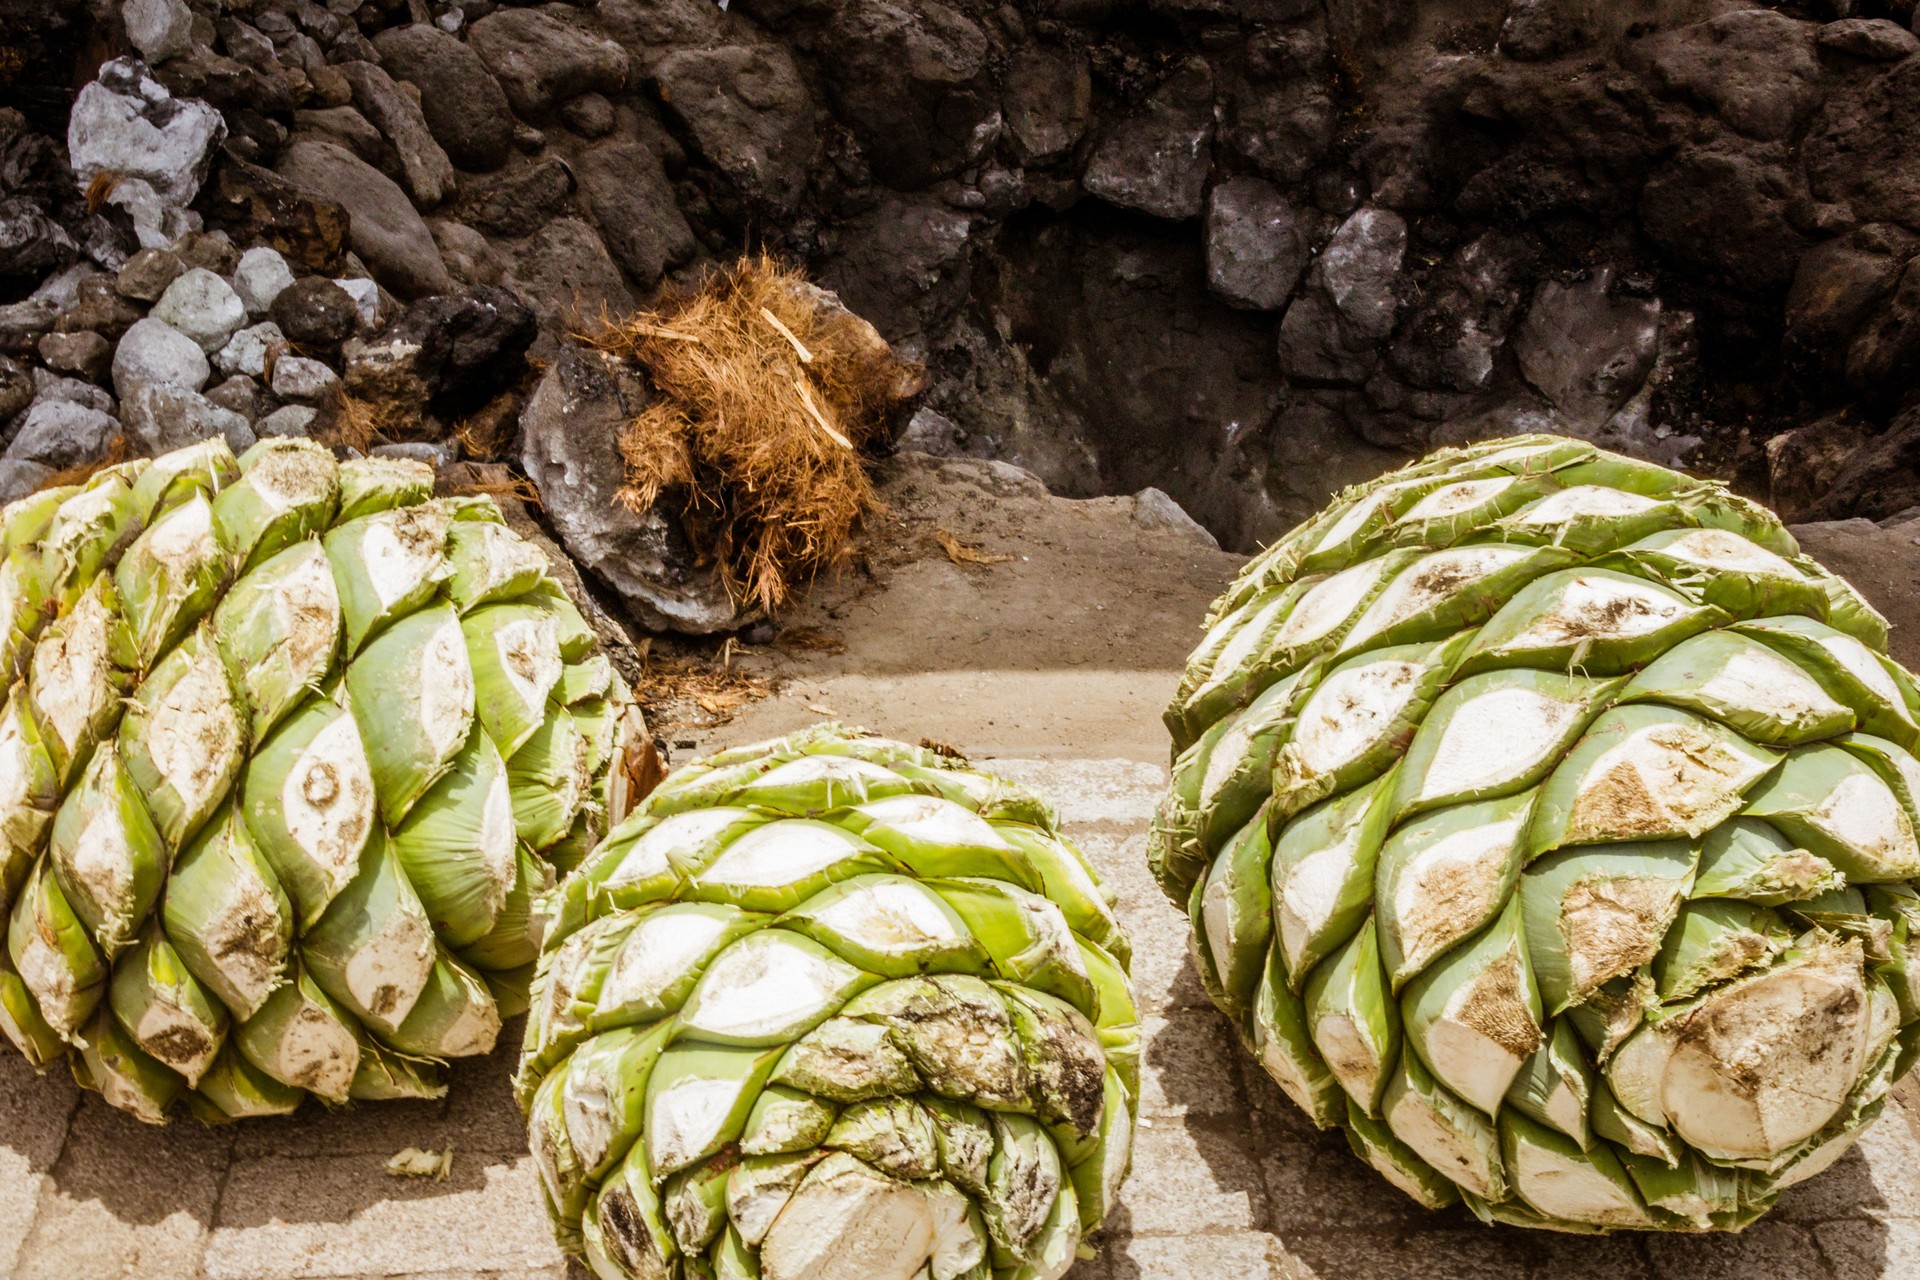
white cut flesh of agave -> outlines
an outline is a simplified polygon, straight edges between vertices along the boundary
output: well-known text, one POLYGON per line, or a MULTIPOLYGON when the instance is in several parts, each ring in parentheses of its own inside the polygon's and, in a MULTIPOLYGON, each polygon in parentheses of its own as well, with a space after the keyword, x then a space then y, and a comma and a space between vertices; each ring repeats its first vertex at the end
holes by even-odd
POLYGON ((254 1063, 278 1081, 305 1089, 328 1101, 346 1102, 359 1061, 360 1047, 356 1034, 328 1009, 318 1004, 296 983, 281 989, 288 1008, 283 1011, 273 1002, 255 1018, 267 1017, 279 1022, 278 1035, 272 1039, 270 1051, 256 1057, 257 1048, 243 1044, 254 1063))
POLYGON ((1578 485, 1547 495, 1508 518, 1508 524, 1518 528, 1545 530, 1577 518, 1618 519, 1641 514, 1660 505, 1656 500, 1626 491, 1598 485, 1578 485))
POLYGON ((187 672, 174 683, 160 702, 148 709, 142 726, 141 747, 161 775, 162 785, 172 790, 178 811, 190 817, 205 813, 227 788, 245 748, 245 730, 216 646, 210 642, 200 644, 187 672))
POLYGON ((302 857, 320 874, 325 885, 323 902, 299 904, 309 919, 315 918, 354 876, 376 816, 375 790, 367 754, 352 716, 342 709, 315 735, 295 761, 280 789, 285 824, 302 857))
MULTIPOLYGON (((1624 730, 1610 747, 1581 761, 1579 748, 1561 768, 1586 766, 1575 781, 1561 844, 1576 845, 1679 836, 1698 837, 1738 811, 1743 793, 1773 768, 1778 757, 1688 713, 1652 708, 1623 707, 1606 713, 1589 728, 1587 741, 1597 741, 1617 724, 1624 730)), ((1547 784, 1552 791, 1559 781, 1558 776, 1547 784)))
POLYGON ((715 807, 692 810, 670 816, 638 837, 603 883, 610 888, 643 881, 668 873, 671 868, 670 855, 698 850, 722 835, 732 826, 753 820, 752 812, 743 808, 715 807))
POLYGON ((835 1114, 831 1105, 802 1092, 771 1084, 757 1098, 740 1141, 740 1151, 749 1156, 793 1153, 817 1146, 831 1127, 835 1114))
POLYGON ((764 930, 733 943, 709 964, 681 1012, 681 1026, 689 1037, 731 1044, 771 1046, 788 1042, 838 1010, 868 976, 809 939, 781 930, 764 930))
POLYGON ((663 907, 644 916, 621 945, 601 986, 598 1004, 601 1009, 623 1008, 656 1009, 659 1015, 667 1012, 667 994, 690 979, 704 965, 729 927, 728 917, 692 904, 663 907))
POLYGON ((1274 878, 1278 893, 1276 909, 1280 949, 1295 991, 1304 984, 1310 960, 1324 953, 1323 934, 1342 907, 1363 910, 1371 895, 1379 833, 1368 814, 1379 794, 1379 784, 1370 784, 1328 801, 1291 820, 1275 847, 1274 878), (1305 842, 1308 850, 1295 858, 1296 842, 1305 842))
POLYGON ((74 768, 85 763, 74 758, 104 710, 117 696, 110 680, 113 672, 109 636, 112 619, 98 590, 88 592, 65 620, 65 627, 48 635, 33 652, 29 689, 40 723, 45 726, 59 757, 74 768))
MULTIPOLYGON (((1396 576, 1375 598, 1345 636, 1342 647, 1350 651, 1364 647, 1366 640, 1440 605, 1469 588, 1471 584, 1541 553, 1534 547, 1490 544, 1440 550, 1422 557, 1396 576)), ((1421 505, 1447 492, 1443 489, 1430 496, 1421 505)))
POLYGON ((934 955, 966 945, 971 939, 962 922, 940 897, 914 879, 890 876, 865 877, 846 892, 836 895, 833 901, 811 912, 811 918, 862 948, 888 957, 909 958, 934 955))
POLYGON ((770 822, 735 839, 696 877, 699 884, 725 888, 777 888, 801 882, 861 853, 860 843, 848 833, 827 824, 799 819, 770 822))
POLYGON ((1401 568, 1401 562, 1393 557, 1384 556, 1366 561, 1337 573, 1317 584, 1302 596, 1274 638, 1272 648, 1284 650, 1296 649, 1322 641, 1339 629, 1370 596, 1386 574, 1401 568))
POLYGON ((1208 678, 1197 687, 1188 702, 1198 701, 1229 682, 1241 678, 1245 666, 1262 649, 1276 625, 1278 615, 1288 604, 1289 596, 1281 593, 1251 613, 1226 642, 1216 656, 1208 678))
POLYGON ((1452 797, 1465 797, 1525 775, 1545 764, 1573 723, 1587 713, 1585 702, 1557 697, 1532 686, 1495 686, 1453 708, 1436 707, 1427 722, 1448 711, 1419 790, 1407 799, 1414 804, 1452 797))
POLYGON ((888 1178, 847 1155, 836 1153, 817 1165, 777 1216, 760 1249, 763 1280, 912 1280, 932 1256, 936 1223, 925 1196, 915 1188, 888 1178))
POLYGON ((867 799, 867 789, 871 783, 898 787, 900 776, 881 766, 855 757, 828 755, 806 755, 776 767, 759 778, 750 786, 753 791, 775 791, 791 788, 824 787, 828 808, 861 803, 867 799))
POLYGON ((762 1243, 778 1215, 795 1193, 816 1161, 811 1154, 748 1158, 729 1172, 725 1195, 727 1217, 744 1242, 755 1247, 762 1243))
POLYGON ((1713 1159, 1758 1159, 1772 1156, 1818 1132, 1834 1118, 1865 1071, 1873 1027, 1857 942, 1818 945, 1762 974, 1716 990, 1688 1015, 1673 1020, 1671 1046, 1660 1074, 1659 1105, 1683 1140, 1713 1159))
MULTIPOLYGON (((1455 1099, 1444 1098, 1429 1079, 1417 1079, 1426 1073, 1414 1063, 1404 1061, 1383 1098, 1383 1117, 1394 1136, 1451 1181, 1486 1200, 1502 1198, 1504 1190, 1497 1132, 1486 1118, 1455 1099)), ((1402 1185, 1416 1199, 1425 1200, 1426 1191, 1402 1185)))
POLYGON ((858 811, 878 826, 890 829, 912 840, 932 845, 986 848, 1013 852, 1015 847, 973 810, 943 797, 909 794, 888 797, 858 806, 858 811))
POLYGON ((1518 477, 1509 475, 1457 481, 1443 485, 1422 498, 1400 517, 1398 523, 1409 524, 1454 516, 1491 501, 1515 483, 1518 477))
POLYGON ((1420 690, 1423 664, 1394 658, 1377 661, 1353 663, 1335 672, 1322 682, 1301 710, 1285 754, 1286 767, 1305 780, 1325 777, 1356 761, 1377 745, 1385 728, 1401 717, 1420 690))
POLYGON ((1516 1192, 1533 1208, 1546 1216, 1563 1221, 1615 1227, 1636 1228, 1652 1225, 1647 1212, 1625 1186, 1602 1173, 1591 1163, 1523 1132, 1508 1142, 1508 1176, 1516 1192))
POLYGON ((688 1075, 650 1094, 647 1107, 646 1140, 654 1168, 662 1173, 675 1171, 694 1162, 718 1143, 741 1107, 742 1096, 753 1081, 741 1076, 710 1076, 688 1075))
POLYGON ((1619 575, 1577 574, 1562 588, 1558 609, 1540 616, 1502 647, 1509 650, 1552 649, 1584 641, 1627 640, 1650 635, 1674 623, 1694 608, 1684 598, 1653 584, 1619 575))
POLYGON ((967 1197, 946 1181, 931 1181, 920 1185, 934 1220, 934 1245, 928 1266, 931 1280, 951 1280, 966 1275, 986 1261, 989 1241, 985 1230, 967 1197))
POLYGON ((1340 548, 1366 525, 1380 515, 1395 500, 1411 489, 1432 483, 1427 480, 1416 479, 1380 485, 1351 505, 1328 529, 1308 554, 1315 555, 1340 548))
POLYGON ((1390 928, 1399 957, 1388 955, 1389 977, 1396 989, 1461 939, 1476 931, 1497 914, 1519 865, 1520 845, 1531 806, 1498 801, 1472 808, 1487 810, 1488 821, 1446 834, 1408 853, 1404 858, 1394 858, 1397 843, 1423 824, 1418 818, 1394 834, 1383 851, 1383 935, 1390 928))

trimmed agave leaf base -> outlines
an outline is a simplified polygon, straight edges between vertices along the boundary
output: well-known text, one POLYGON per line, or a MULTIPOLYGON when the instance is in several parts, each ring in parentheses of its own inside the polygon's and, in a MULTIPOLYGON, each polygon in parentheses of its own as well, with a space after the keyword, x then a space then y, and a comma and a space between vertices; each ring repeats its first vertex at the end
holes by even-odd
POLYGON ((677 771, 556 891, 517 1086, 557 1236, 606 1280, 707 1276, 740 1280, 1056 1280, 1109 1212, 1128 1167, 1138 1088, 1138 1028, 1126 973, 1130 951, 1095 875, 1037 796, 931 752, 830 727, 720 754, 677 771))
POLYGON ((1220 603, 1166 718, 1175 740, 1175 780, 1156 820, 1149 858, 1162 886, 1191 912, 1202 978, 1281 1087, 1320 1125, 1342 1127, 1361 1158, 1423 1205, 1463 1202, 1484 1220, 1571 1231, 1740 1228, 1846 1151, 1920 1052, 1920 759, 1920 688, 1886 653, 1886 624, 1849 586, 1803 556, 1773 516, 1711 484, 1555 437, 1536 435, 1446 451, 1346 494, 1251 563, 1220 603))
POLYGON ((311 1093, 326 1103, 440 1095, 445 1061, 490 1051, 505 1017, 524 1007, 543 925, 532 904, 623 809, 622 764, 637 714, 583 619, 547 574, 543 553, 511 533, 488 497, 434 497, 431 468, 377 457, 343 462, 310 441, 269 439, 235 460, 221 440, 109 468, 80 484, 37 493, 0 511, 0 906, 9 913, 0 962, 0 1030, 40 1068, 65 1058, 81 1082, 145 1121, 162 1122, 179 1102, 208 1122, 290 1112, 311 1093))

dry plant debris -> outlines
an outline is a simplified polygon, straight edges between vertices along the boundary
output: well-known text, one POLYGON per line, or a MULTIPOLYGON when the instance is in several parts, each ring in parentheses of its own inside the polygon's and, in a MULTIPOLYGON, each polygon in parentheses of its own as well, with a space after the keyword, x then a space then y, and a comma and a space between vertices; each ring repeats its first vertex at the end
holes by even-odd
POLYGON ((773 612, 787 599, 795 585, 845 558, 855 525, 877 505, 861 451, 882 438, 891 413, 925 385, 921 367, 897 358, 875 330, 799 274, 763 254, 712 275, 701 288, 673 296, 658 310, 623 318, 604 316, 580 338, 606 352, 644 367, 658 395, 627 427, 620 442, 628 479, 619 500, 642 512, 665 500, 677 508, 696 547, 720 565, 730 589, 756 607, 773 612))
POLYGON ((411 1147, 405 1148, 390 1158, 384 1165, 387 1176, 430 1179, 443 1182, 449 1179, 455 1149, 451 1144, 442 1152, 411 1147))
POLYGON ((1012 562, 1015 557, 1007 554, 994 554, 985 552, 975 545, 944 529, 935 530, 934 537, 951 562, 957 565, 988 565, 1012 562))
POLYGON ((688 727, 711 727, 728 722, 740 708, 771 695, 775 690, 774 681, 733 667, 733 644, 729 640, 718 655, 662 652, 650 636, 636 645, 642 660, 641 678, 634 684, 633 693, 655 735, 670 738, 673 730, 688 727))

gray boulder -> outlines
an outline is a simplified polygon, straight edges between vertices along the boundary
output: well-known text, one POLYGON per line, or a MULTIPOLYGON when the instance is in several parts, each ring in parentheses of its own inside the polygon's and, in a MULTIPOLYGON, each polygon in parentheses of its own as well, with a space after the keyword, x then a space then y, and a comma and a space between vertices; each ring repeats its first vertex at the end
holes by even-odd
POLYGON ((121 434, 121 424, 107 414, 88 406, 61 399, 40 399, 22 415, 6 448, 5 457, 38 463, 56 470, 62 470, 94 461, 105 456, 113 440, 121 434))
POLYGON ((289 146, 278 162, 277 173, 313 198, 331 200, 345 207, 351 216, 350 244, 380 281, 401 298, 412 298, 450 291, 452 283, 428 229, 407 195, 390 179, 337 144, 304 139, 289 146))
POLYGON ((1565 285, 1550 279, 1540 283, 1525 319, 1514 334, 1513 347, 1524 375, 1573 425, 1596 429, 1627 403, 1651 373, 1658 351, 1661 305, 1658 299, 1608 295, 1612 272, 1602 268, 1581 284, 1565 285))
POLYGON ((340 376, 325 363, 305 357, 286 355, 275 361, 271 385, 274 394, 282 399, 310 402, 320 400, 340 384, 340 376))
POLYGON ((471 46, 425 23, 385 30, 373 38, 385 70, 397 79, 410 82, 420 89, 420 106, 429 130, 458 167, 478 173, 497 169, 511 156, 514 122, 505 93, 478 53, 471 46))
POLYGON ((199 344, 159 319, 149 317, 134 324, 121 339, 114 356, 112 374, 116 394, 123 400, 138 386, 149 384, 168 384, 196 391, 204 387, 212 373, 207 358, 199 344))
POLYGON ((1301 219, 1283 193, 1273 185, 1257 178, 1237 177, 1218 184, 1209 195, 1205 230, 1208 278, 1212 292, 1233 306, 1256 309, 1275 309, 1285 305, 1309 259, 1309 243, 1301 219))
POLYGON ((28 496, 41 488, 55 473, 54 469, 43 464, 24 459, 0 457, 0 505, 28 496))
POLYGON ((208 171, 216 147, 227 135, 222 113, 203 101, 175 98, 134 59, 121 58, 102 65, 97 78, 81 89, 69 118, 67 143, 74 178, 84 188, 103 172, 119 177, 107 200, 128 210, 147 247, 159 247, 185 226, 177 213, 193 202, 208 171))
POLYGON ((503 284, 514 291, 549 325, 564 327, 597 319, 604 309, 617 313, 632 308, 633 300, 620 270, 593 228, 577 218, 557 218, 539 231, 523 247, 503 279, 503 284))
POLYGON ((557 106, 588 92, 617 94, 625 87, 629 60, 622 46, 549 9, 501 9, 473 24, 468 43, 496 77, 516 113, 531 120, 546 120, 557 106))
POLYGON ((1199 216, 1212 161, 1211 149, 1215 125, 1213 79, 1206 61, 1195 57, 1180 67, 1135 114, 1118 122, 1095 148, 1083 180, 1087 191, 1114 204, 1175 221, 1199 216))
POLYGON ((417 208, 425 212, 438 206, 457 189, 453 164, 434 136, 423 113, 423 106, 402 91, 384 69, 368 61, 344 63, 340 69, 352 87, 355 108, 391 143, 403 181, 417 208))
POLYGON ((192 12, 183 0, 122 0, 121 16, 129 41, 149 64, 156 65, 192 49, 192 12))
POLYGON ((743 622, 714 568, 700 568, 675 523, 660 510, 637 515, 614 497, 625 482, 625 466, 617 442, 619 431, 646 405, 645 386, 597 355, 566 346, 543 378, 521 415, 521 466, 539 493, 546 518, 578 565, 617 593, 639 623, 651 629, 707 634, 732 628, 743 622))
POLYGON ((257 437, 308 437, 318 415, 317 410, 310 406, 300 405, 288 405, 262 417, 253 424, 252 428, 257 437))
POLYGON ((805 189, 806 175, 817 145, 811 99, 790 55, 781 46, 758 46, 679 50, 660 59, 653 73, 668 110, 678 118, 707 162, 748 202, 780 214, 791 210, 805 189))
POLYGON ((580 185, 612 256, 641 289, 651 288, 665 271, 690 259, 697 249, 697 242, 676 201, 673 189, 655 153, 636 143, 620 139, 594 148, 580 157, 577 168, 580 185))
POLYGON ((150 317, 164 322, 196 343, 205 353, 217 352, 246 323, 248 311, 242 300, 226 280, 204 268, 195 268, 186 272, 173 282, 154 306, 150 317))
POLYGON ((259 317, 267 314, 277 296, 295 282, 295 277, 284 256, 272 248, 263 246, 250 249, 243 254, 235 271, 233 287, 250 316, 259 317))
POLYGON ((251 441, 251 432, 245 417, 185 388, 160 384, 148 384, 135 389, 122 403, 121 410, 127 436, 138 452, 152 456, 217 436, 225 438, 229 444, 243 450, 251 441))

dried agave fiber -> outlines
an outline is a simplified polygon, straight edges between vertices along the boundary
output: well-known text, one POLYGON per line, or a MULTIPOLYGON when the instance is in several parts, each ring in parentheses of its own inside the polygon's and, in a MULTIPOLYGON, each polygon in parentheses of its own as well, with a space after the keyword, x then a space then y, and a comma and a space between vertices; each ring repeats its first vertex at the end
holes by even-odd
POLYGON ((0 951, 0 1027, 37 1067, 65 1058, 81 1082, 145 1121, 161 1123, 180 1100, 206 1121, 291 1112, 310 1093, 329 1103, 442 1094, 441 1063, 492 1048, 503 1016, 524 1007, 541 938, 532 899, 587 852, 624 800, 618 762, 631 726, 624 688, 537 549, 508 530, 488 497, 433 498, 430 468, 376 457, 343 462, 307 440, 265 439, 237 460, 218 439, 18 500, 0 515, 0 884, 7 943, 0 951))
POLYGON ((1484 1220, 1573 1231, 1740 1228, 1766 1211, 1781 1189, 1824 1170, 1859 1136, 1920 1047, 1920 844, 1915 679, 1886 656, 1887 624, 1853 589, 1806 558, 1773 515, 1712 485, 1570 439, 1534 435, 1445 451, 1341 496, 1252 562, 1221 601, 1166 718, 1175 740, 1174 781, 1156 819, 1149 857, 1163 888, 1189 911, 1202 979, 1279 1085, 1322 1126, 1340 1125, 1361 1158, 1426 1206, 1462 1200, 1484 1220))
POLYGON ((1094 874, 1036 795, 933 752, 829 727, 716 755, 676 772, 557 890, 518 1081, 536 1163, 560 1240, 607 1280, 711 1277, 729 1280, 1052 1280, 1071 1267, 1083 1237, 1106 1217, 1127 1168, 1137 1094, 1138 1032, 1127 976, 1128 948, 1094 874))

